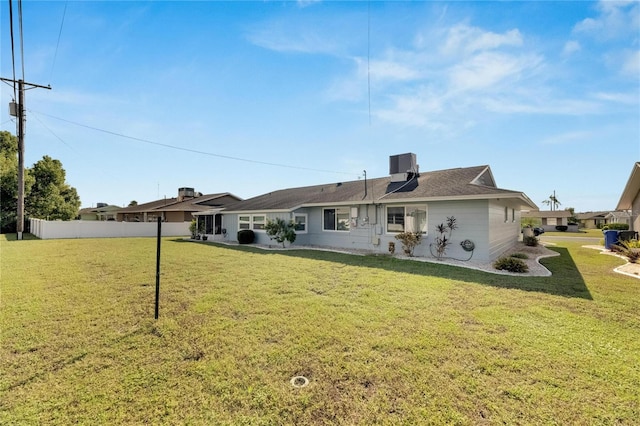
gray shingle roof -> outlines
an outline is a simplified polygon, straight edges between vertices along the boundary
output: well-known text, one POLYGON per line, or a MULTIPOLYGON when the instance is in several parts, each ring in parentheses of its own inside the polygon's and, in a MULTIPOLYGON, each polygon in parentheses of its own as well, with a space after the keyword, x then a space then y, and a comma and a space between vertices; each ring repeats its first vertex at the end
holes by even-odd
POLYGON ((385 203, 413 200, 432 200, 481 198, 517 198, 522 205, 531 208, 538 208, 523 193, 495 187, 489 166, 478 166, 473 167, 452 169, 421 173, 418 177, 402 183, 393 182, 390 176, 367 180, 365 193, 365 180, 360 180, 278 190, 229 205, 224 210, 228 212, 241 211, 261 211, 282 210, 287 211, 303 206, 311 206, 348 204, 385 203))
POLYGON ((213 206, 209 203, 213 200, 227 196, 236 197, 229 193, 216 193, 214 194, 208 194, 182 201, 178 201, 177 197, 163 199, 124 208, 118 211, 118 213, 138 213, 156 211, 204 211, 209 209, 213 206))

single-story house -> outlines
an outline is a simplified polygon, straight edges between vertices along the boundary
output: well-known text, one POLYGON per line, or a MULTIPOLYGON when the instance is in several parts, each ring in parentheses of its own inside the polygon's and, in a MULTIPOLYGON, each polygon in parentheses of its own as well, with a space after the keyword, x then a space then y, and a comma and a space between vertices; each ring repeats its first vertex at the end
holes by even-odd
POLYGON ((636 162, 633 167, 631 174, 624 189, 616 209, 630 211, 630 230, 635 231, 640 231, 640 162, 636 162))
MULTIPOLYGON (((546 231, 555 231, 557 230, 556 226, 569 226, 568 220, 572 216, 570 211, 565 210, 541 211, 530 211, 522 212, 522 218, 533 218, 539 220, 541 224, 540 226, 546 231)), ((577 226, 574 225, 575 231, 577 231, 577 226)))
POLYGON ((241 198, 229 193, 202 194, 191 188, 183 187, 185 188, 179 188, 178 197, 171 198, 167 198, 123 208, 117 212, 117 221, 134 222, 151 222, 156 221, 159 216, 166 222, 190 222, 193 218, 194 213, 220 207, 240 201, 241 198))
POLYGON ((587 212, 575 214, 577 218, 581 227, 588 229, 601 229, 605 225, 609 223, 609 211, 598 211, 594 212, 587 212))
POLYGON ((237 242, 237 231, 245 229, 254 230, 258 244, 274 244, 264 230, 267 220, 278 218, 295 221, 296 227, 296 245, 365 250, 381 253, 389 253, 389 243, 395 243, 397 253, 402 253, 402 244, 394 237, 402 232, 421 232, 423 239, 414 252, 414 256, 433 256, 435 238, 441 235, 436 229, 439 224, 446 224, 448 218, 455 217, 457 228, 446 235, 451 241, 445 256, 462 259, 472 258, 491 262, 516 244, 520 235, 520 210, 538 208, 523 192, 498 188, 488 165, 426 172, 419 172, 415 154, 410 153, 390 157, 390 175, 385 177, 278 190, 235 203, 209 214, 222 215, 223 235, 212 238, 237 242))
POLYGON ((606 216, 607 219, 609 223, 613 224, 614 223, 625 224, 630 225, 630 220, 631 216, 629 212, 627 211, 610 211, 606 216))
POLYGON ((96 207, 86 208, 80 209, 78 216, 79 220, 108 221, 112 221, 116 220, 117 212, 123 208, 115 205, 110 205, 106 203, 97 203, 96 207))

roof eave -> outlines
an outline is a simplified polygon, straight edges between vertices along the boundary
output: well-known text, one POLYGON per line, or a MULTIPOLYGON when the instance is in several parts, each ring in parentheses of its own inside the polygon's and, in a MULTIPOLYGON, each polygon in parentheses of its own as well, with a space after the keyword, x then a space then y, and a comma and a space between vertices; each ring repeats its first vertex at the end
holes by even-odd
POLYGON ((616 208, 616 210, 631 210, 633 202, 635 198, 640 190, 640 162, 636 162, 623 192, 616 208))
POLYGON ((286 209, 280 208, 278 209, 260 209, 238 210, 228 210, 222 209, 224 214, 255 214, 276 213, 289 213, 296 209, 286 209))

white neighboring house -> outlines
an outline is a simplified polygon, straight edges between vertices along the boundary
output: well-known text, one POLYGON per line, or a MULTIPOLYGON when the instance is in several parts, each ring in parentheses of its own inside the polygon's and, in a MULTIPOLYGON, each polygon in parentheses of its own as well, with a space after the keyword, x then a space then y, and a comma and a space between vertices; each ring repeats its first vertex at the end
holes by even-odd
POLYGON ((633 167, 630 176, 624 189, 619 202, 616 208, 616 210, 630 211, 630 231, 640 231, 640 162, 636 162, 633 167))
POLYGON ((402 244, 394 237, 403 231, 422 232, 423 241, 414 251, 415 256, 432 256, 435 251, 432 245, 439 234, 436 230, 437 225, 446 223, 448 217, 456 217, 458 228, 451 233, 451 243, 445 256, 463 259, 469 258, 470 252, 464 250, 462 242, 471 241, 475 247, 471 254, 476 260, 492 261, 516 244, 519 238, 521 210, 537 210, 537 206, 522 192, 498 188, 488 165, 419 173, 415 154, 409 153, 390 157, 390 175, 386 177, 278 190, 226 206, 215 214, 222 214, 222 224, 226 232, 223 239, 237 242, 237 231, 244 229, 254 230, 257 244, 274 244, 264 230, 267 220, 279 217, 296 223, 296 246, 312 246, 364 250, 380 253, 389 253, 389 242, 395 243, 397 253, 402 253, 402 244))
MULTIPOLYGON (((539 220, 543 229, 547 232, 552 231, 557 231, 557 226, 569 226, 568 220, 570 219, 571 215, 570 211, 564 210, 548 210, 546 211, 531 211, 522 213, 522 218, 533 218, 539 220)), ((572 231, 577 231, 577 226, 574 225, 572 231)))
POLYGON ((631 214, 627 211, 613 211, 608 213, 605 217, 608 221, 608 223, 617 223, 631 225, 630 222, 631 214))

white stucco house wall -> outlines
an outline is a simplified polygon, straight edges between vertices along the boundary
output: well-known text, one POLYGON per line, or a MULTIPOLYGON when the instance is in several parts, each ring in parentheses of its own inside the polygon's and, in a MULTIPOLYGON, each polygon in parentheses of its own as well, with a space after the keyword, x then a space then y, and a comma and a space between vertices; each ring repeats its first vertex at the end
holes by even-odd
POLYGON ((414 256, 433 256, 433 244, 437 235, 436 226, 447 221, 448 217, 455 216, 458 227, 451 235, 452 243, 447 250, 447 257, 466 259, 471 255, 474 259, 492 261, 516 244, 520 235, 520 211, 538 208, 523 192, 498 188, 488 165, 426 172, 419 172, 414 153, 390 157, 390 174, 386 177, 278 190, 229 205, 223 209, 196 214, 220 215, 222 226, 226 231, 223 236, 212 236, 214 240, 237 241, 237 232, 241 229, 253 229, 258 244, 274 244, 264 230, 266 220, 278 218, 295 221, 297 225, 295 246, 315 246, 364 250, 381 253, 389 253, 389 242, 395 242, 397 253, 402 253, 402 245, 394 236, 403 231, 423 233, 422 243, 414 250, 414 256), (465 251, 460 243, 471 240, 476 248, 472 252, 465 251))
POLYGON ((624 189, 616 209, 630 212, 630 230, 635 231, 640 231, 640 162, 636 162, 633 167, 630 176, 624 189))

